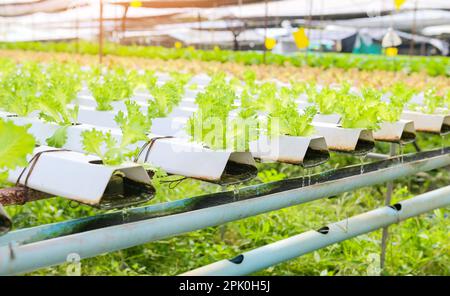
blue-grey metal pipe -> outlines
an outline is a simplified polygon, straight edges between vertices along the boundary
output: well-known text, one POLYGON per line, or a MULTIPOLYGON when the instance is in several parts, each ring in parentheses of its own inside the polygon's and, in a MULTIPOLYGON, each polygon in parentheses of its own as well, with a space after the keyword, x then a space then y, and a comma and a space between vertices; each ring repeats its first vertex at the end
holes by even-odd
POLYGON ((83 259, 165 238, 188 232, 237 220, 275 210, 338 194, 363 187, 381 183, 394 179, 450 165, 450 154, 444 154, 410 163, 405 163, 346 178, 338 179, 305 187, 297 188, 263 196, 168 216, 108 227, 14 247, 11 251, 9 246, 0 247, 0 274, 17 274, 65 262, 67 254, 76 253, 83 259))
POLYGON ((107 226, 111 223, 121 224, 126 223, 129 218, 140 217, 147 217, 164 213, 171 213, 189 206, 195 198, 184 199, 141 207, 132 208, 114 212, 102 214, 54 223, 16 230, 8 233, 0 237, 0 246, 5 246, 13 242, 16 244, 25 244, 66 235, 76 232, 91 230, 107 226))
POLYGON ((215 276, 238 275, 246 275, 295 258, 305 254, 325 247, 378 229, 424 213, 434 209, 443 207, 450 206, 450 185, 418 196, 401 202, 393 206, 387 206, 334 223, 315 231, 310 231, 261 247, 244 253, 230 260, 222 260, 182 274, 180 275, 189 276, 215 276))

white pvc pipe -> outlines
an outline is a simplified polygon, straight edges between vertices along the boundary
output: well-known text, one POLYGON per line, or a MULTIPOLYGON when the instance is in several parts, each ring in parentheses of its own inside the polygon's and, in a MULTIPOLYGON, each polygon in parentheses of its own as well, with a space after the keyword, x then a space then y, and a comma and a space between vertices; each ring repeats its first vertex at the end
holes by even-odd
POLYGON ((252 273, 325 247, 329 245, 355 237, 424 213, 437 208, 445 207, 450 205, 450 185, 443 188, 429 192, 399 203, 391 207, 384 207, 355 216, 329 225, 323 228, 321 232, 314 230, 303 233, 244 253, 230 260, 224 260, 181 274, 187 276, 205 276, 244 275, 252 273))

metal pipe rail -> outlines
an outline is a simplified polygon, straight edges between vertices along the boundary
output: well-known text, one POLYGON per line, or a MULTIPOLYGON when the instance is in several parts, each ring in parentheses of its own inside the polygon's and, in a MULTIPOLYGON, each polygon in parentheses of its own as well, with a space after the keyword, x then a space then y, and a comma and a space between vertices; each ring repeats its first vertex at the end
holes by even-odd
POLYGON ((378 160, 382 160, 390 158, 390 155, 377 153, 368 153, 366 156, 367 158, 372 159, 378 160))
POLYGON ((364 171, 362 175, 360 166, 347 167, 339 170, 317 175, 311 178, 311 186, 301 187, 302 178, 297 178, 242 188, 235 196, 232 191, 218 194, 208 195, 158 206, 162 212, 152 214, 167 214, 164 210, 167 206, 184 204, 179 213, 175 213, 165 216, 97 229, 27 244, 19 245, 12 243, 7 246, 0 247, 0 274, 17 274, 65 262, 68 254, 76 253, 82 258, 87 258, 174 236, 184 233, 237 220, 275 210, 346 192, 351 190, 384 182, 397 178, 450 165, 450 147, 403 156, 403 164, 400 157, 364 165, 364 171), (215 195, 223 204, 216 204, 215 195))
POLYGON ((365 234, 387 226, 430 211, 439 208, 450 206, 450 186, 432 191, 398 203, 392 206, 387 206, 358 215, 326 226, 318 230, 312 230, 241 254, 230 260, 222 260, 199 268, 182 274, 184 276, 213 276, 246 275, 295 258, 330 245, 365 234))
MULTIPOLYGON (((134 222, 152 218, 167 216, 241 201, 249 199, 256 199, 263 196, 289 190, 297 190, 293 193, 301 193, 309 187, 306 180, 302 177, 241 188, 237 191, 229 191, 205 195, 159 204, 133 208, 128 210, 120 211, 66 221, 24 229, 17 230, 0 237, 0 246, 7 245, 11 242, 22 245, 39 241, 126 223, 134 222)), ((361 165, 352 166, 325 172, 311 177, 311 184, 317 189, 322 182, 324 188, 328 186, 328 182, 351 177, 357 180, 363 180, 363 184, 349 180, 347 187, 343 192, 384 182, 391 179, 383 179, 386 172, 390 172, 393 179, 407 176, 419 172, 443 167, 450 164, 450 148, 436 150, 401 156, 382 161, 364 164, 364 171, 361 175, 361 165), (377 172, 382 168, 383 172, 377 172), (375 173, 374 178, 370 174, 375 173)), ((299 195, 288 204, 272 205, 268 211, 275 210, 288 206, 303 203, 303 196, 299 195)), ((328 195, 335 195, 340 185, 336 184, 335 190, 328 195)), ((313 199, 327 196, 320 194, 313 199)))

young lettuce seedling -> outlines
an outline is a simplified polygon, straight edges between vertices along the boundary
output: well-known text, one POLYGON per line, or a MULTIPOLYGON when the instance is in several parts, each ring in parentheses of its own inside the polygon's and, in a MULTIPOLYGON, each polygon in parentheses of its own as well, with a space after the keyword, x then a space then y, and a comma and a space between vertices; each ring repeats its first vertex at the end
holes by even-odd
POLYGON ((437 94, 435 89, 436 88, 432 87, 427 89, 424 93, 424 99, 422 104, 421 105, 415 104, 410 104, 409 107, 411 110, 418 111, 423 113, 430 114, 439 113, 440 109, 445 108, 445 102, 444 97, 437 94))
POLYGON ((0 107, 7 112, 14 113, 20 116, 26 116, 37 109, 37 102, 42 90, 45 86, 45 77, 41 74, 42 70, 41 66, 39 64, 32 62, 27 62, 3 73, 0 83, 1 92, 0 93, 0 107))
POLYGON ((192 74, 190 73, 170 72, 170 75, 173 81, 174 81, 178 82, 176 83, 183 87, 191 80, 192 76, 192 74))
POLYGON ((224 149, 233 147, 234 145, 231 140, 227 142, 227 139, 233 139, 229 131, 234 129, 228 119, 230 111, 236 108, 233 101, 237 98, 233 86, 227 83, 225 73, 218 73, 213 76, 211 81, 205 89, 205 91, 198 94, 195 101, 198 106, 198 111, 189 118, 187 125, 187 133, 191 136, 191 140, 205 144, 212 149, 224 149))
POLYGON ((287 101, 277 100, 274 101, 274 108, 268 113, 268 117, 266 129, 268 136, 275 136, 283 135, 292 136, 300 136, 304 137, 312 135, 315 130, 311 124, 314 117, 317 113, 317 109, 312 106, 305 108, 302 114, 298 111, 297 104, 294 100, 291 99, 287 101))
POLYGON ((246 88, 249 93, 254 95, 257 94, 258 90, 256 82, 256 72, 251 70, 246 70, 243 74, 243 79, 246 88))
POLYGON ((340 98, 339 106, 336 113, 341 115, 341 126, 344 128, 359 128, 375 130, 379 129, 379 125, 381 121, 379 105, 380 101, 377 101, 369 99, 365 100, 364 98, 354 94, 345 95, 340 98))
POLYGON ((171 113, 174 107, 176 107, 180 103, 185 92, 184 87, 189 80, 191 76, 184 76, 187 74, 181 74, 177 75, 173 75, 173 79, 168 81, 160 87, 156 85, 149 89, 150 92, 154 99, 148 101, 148 115, 150 118, 165 117, 171 113))
POLYGON ((79 107, 77 104, 71 107, 68 106, 76 97, 82 86, 81 71, 79 67, 75 65, 52 64, 47 69, 46 77, 47 83, 37 103, 40 112, 39 117, 48 122, 52 122, 61 126, 56 130, 54 134, 46 140, 47 145, 58 148, 61 148, 67 140, 67 128, 71 125, 78 123, 78 113, 79 107))
POLYGON ((94 69, 88 84, 89 89, 91 92, 97 103, 97 111, 108 111, 113 109, 111 103, 114 101, 118 101, 130 98, 133 94, 139 82, 137 72, 133 70, 128 72, 121 68, 110 70, 94 69))
POLYGON ((102 160, 104 165, 118 165, 130 159, 136 155, 137 151, 129 148, 129 146, 138 142, 148 140, 147 134, 150 130, 151 126, 151 120, 141 112, 137 103, 129 100, 124 102, 127 108, 127 116, 120 110, 115 119, 122 132, 122 136, 119 144, 113 137, 110 132, 104 132, 93 129, 89 131, 84 131, 81 136, 84 149, 86 152, 98 155, 102 160))
POLYGON ((322 88, 320 92, 310 88, 307 91, 310 102, 314 102, 318 108, 321 114, 339 114, 341 117, 341 126, 344 128, 362 128, 375 130, 379 128, 379 124, 382 120, 382 110, 385 110, 384 104, 381 100, 382 93, 372 88, 362 88, 362 95, 358 95, 350 91, 352 85, 345 83, 338 89, 327 87, 322 88))
POLYGON ((329 87, 323 87, 319 92, 314 84, 306 88, 306 92, 308 96, 308 101, 315 104, 318 108, 319 112, 324 115, 332 114, 336 112, 336 106, 339 99, 339 92, 329 87))
POLYGON ((400 83, 396 83, 389 88, 385 90, 390 97, 389 103, 384 102, 380 102, 379 105, 380 111, 380 115, 383 121, 390 122, 395 122, 400 120, 401 115, 406 104, 410 101, 415 92, 416 91, 408 87, 404 83, 400 83))
POLYGON ((155 73, 155 71, 149 70, 145 70, 145 72, 141 75, 139 77, 140 82, 151 92, 151 91, 157 84, 158 78, 155 73))

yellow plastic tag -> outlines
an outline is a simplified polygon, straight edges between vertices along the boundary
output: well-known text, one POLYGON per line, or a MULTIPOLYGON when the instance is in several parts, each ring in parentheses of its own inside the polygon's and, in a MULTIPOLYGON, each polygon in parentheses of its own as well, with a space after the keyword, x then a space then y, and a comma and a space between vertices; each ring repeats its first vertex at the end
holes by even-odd
POLYGON ((298 30, 293 33, 294 40, 298 48, 301 49, 307 48, 309 44, 309 40, 305 32, 305 29, 303 28, 299 28, 298 30))
POLYGON ((394 47, 390 47, 386 48, 386 55, 389 56, 396 56, 398 53, 398 48, 394 47))
POLYGON ((402 5, 407 1, 405 0, 394 0, 395 9, 398 10, 400 9, 402 5))
POLYGON ((180 41, 176 41, 174 44, 174 46, 177 50, 178 49, 182 48, 183 45, 182 44, 180 41))
POLYGON ((276 45, 277 42, 275 38, 271 38, 269 37, 265 39, 265 46, 268 50, 272 50, 276 45))
POLYGON ((142 6, 142 2, 140 1, 131 1, 130 4, 131 7, 136 7, 134 8, 140 7, 142 6))

